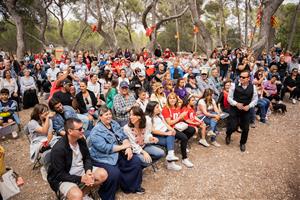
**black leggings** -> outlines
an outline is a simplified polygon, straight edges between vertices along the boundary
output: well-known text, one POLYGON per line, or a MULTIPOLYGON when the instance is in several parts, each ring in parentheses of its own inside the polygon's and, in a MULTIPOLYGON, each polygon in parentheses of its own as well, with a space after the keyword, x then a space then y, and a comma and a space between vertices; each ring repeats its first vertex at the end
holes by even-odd
POLYGON ((190 138, 194 135, 196 130, 194 130, 196 129, 190 126, 187 126, 189 127, 185 130, 181 132, 177 130, 176 129, 176 133, 175 138, 179 140, 180 140, 180 146, 182 157, 182 159, 186 159, 187 157, 187 153, 186 151, 189 138, 190 138))

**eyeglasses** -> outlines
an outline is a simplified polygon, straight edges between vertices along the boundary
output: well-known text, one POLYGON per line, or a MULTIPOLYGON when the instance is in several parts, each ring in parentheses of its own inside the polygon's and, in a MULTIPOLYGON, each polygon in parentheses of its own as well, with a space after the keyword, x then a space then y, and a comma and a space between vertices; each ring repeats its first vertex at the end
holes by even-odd
POLYGON ((82 132, 83 131, 83 127, 79 127, 81 128, 75 129, 75 128, 71 130, 76 130, 82 132))
POLYGON ((244 77, 245 76, 240 76, 241 79, 245 79, 249 77, 250 76, 244 77))

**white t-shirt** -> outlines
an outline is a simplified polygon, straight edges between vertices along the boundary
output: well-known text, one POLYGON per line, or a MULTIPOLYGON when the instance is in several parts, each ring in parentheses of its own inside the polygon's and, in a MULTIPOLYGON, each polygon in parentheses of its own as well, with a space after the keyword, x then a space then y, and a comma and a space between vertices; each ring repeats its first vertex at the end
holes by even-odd
POLYGON ((168 129, 165 123, 162 119, 164 118, 162 117, 153 117, 153 121, 149 116, 146 116, 146 119, 147 123, 150 122, 149 125, 151 122, 152 126, 152 129, 157 130, 164 132, 167 132, 168 130, 168 129))
POLYGON ((77 142, 76 146, 74 146, 70 144, 70 148, 72 149, 72 164, 69 172, 71 176, 72 175, 83 176, 85 174, 83 162, 83 158, 78 144, 77 142))
POLYGON ((51 77, 50 78, 51 81, 55 81, 56 79, 57 72, 58 74, 60 71, 60 69, 56 67, 54 69, 50 68, 47 70, 47 77, 51 77))
POLYGON ((97 98, 100 94, 100 88, 101 90, 100 86, 100 83, 98 82, 97 81, 94 85, 90 80, 87 85, 87 89, 93 92, 97 98))
POLYGON ((204 99, 200 99, 199 101, 199 105, 205 106, 208 112, 213 111, 214 111, 214 106, 216 106, 216 103, 214 99, 212 99, 212 104, 207 107, 206 103, 205 103, 204 99))

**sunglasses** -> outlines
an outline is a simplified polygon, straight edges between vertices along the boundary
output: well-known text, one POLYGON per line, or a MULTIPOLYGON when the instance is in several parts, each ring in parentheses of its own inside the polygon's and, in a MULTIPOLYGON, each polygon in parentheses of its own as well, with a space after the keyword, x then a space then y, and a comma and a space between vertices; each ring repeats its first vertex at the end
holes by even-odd
POLYGON ((77 129, 73 129, 71 130, 76 130, 82 132, 83 131, 83 127, 81 127, 77 129))
POLYGON ((244 77, 245 76, 240 76, 241 79, 245 79, 249 77, 250 76, 244 77))

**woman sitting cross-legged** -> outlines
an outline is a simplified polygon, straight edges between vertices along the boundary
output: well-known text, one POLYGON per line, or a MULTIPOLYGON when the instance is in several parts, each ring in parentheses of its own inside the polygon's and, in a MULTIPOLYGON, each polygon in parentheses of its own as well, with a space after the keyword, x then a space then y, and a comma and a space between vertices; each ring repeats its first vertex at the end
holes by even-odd
POLYGON ((151 134, 151 127, 147 127, 146 124, 146 119, 145 115, 143 111, 140 107, 135 106, 131 108, 129 118, 129 123, 124 127, 124 131, 128 137, 130 141, 133 151, 141 160, 144 167, 148 167, 151 162, 154 162, 165 156, 164 150, 152 144, 156 144, 159 140, 151 134))
POLYGON ((175 138, 180 140, 180 145, 182 157, 182 163, 186 166, 190 168, 194 166, 193 165, 189 160, 187 157, 187 145, 189 138, 190 138, 194 135, 196 131, 195 128, 183 122, 184 117, 187 115, 187 111, 182 112, 180 106, 178 105, 181 100, 174 92, 173 92, 168 95, 167 100, 167 106, 163 107, 162 114, 166 121, 170 126, 176 130, 176 133, 175 138), (180 127, 181 128, 185 129, 180 131, 180 127), (182 127, 186 125, 186 127, 182 127))
POLYGON ((206 124, 210 126, 210 132, 209 130, 211 137, 211 144, 214 146, 218 147, 221 145, 216 141, 217 129, 217 124, 221 117, 220 112, 216 103, 214 99, 213 98, 213 91, 210 89, 206 89, 204 92, 203 98, 199 100, 199 109, 202 115, 206 117, 203 119, 206 124))
POLYGON ((167 148, 168 154, 167 152, 166 160, 168 161, 167 168, 171 170, 177 170, 175 171, 181 170, 182 166, 176 165, 174 161, 176 161, 180 159, 174 155, 174 146, 176 131, 170 126, 167 123, 161 115, 161 110, 158 102, 154 101, 150 101, 147 105, 146 110, 146 115, 147 126, 151 127, 152 134, 159 139, 158 144, 167 148))
POLYGON ((123 129, 116 121, 112 120, 112 112, 104 105, 99 108, 99 122, 92 130, 89 137, 89 146, 91 157, 93 161, 93 165, 97 167, 103 168, 107 171, 108 175, 107 179, 100 188, 99 193, 102 200, 111 200, 115 199, 115 195, 119 185, 125 193, 136 193, 140 194, 146 191, 141 187, 142 179, 142 172, 141 161, 132 151, 130 142, 124 132, 123 129))

